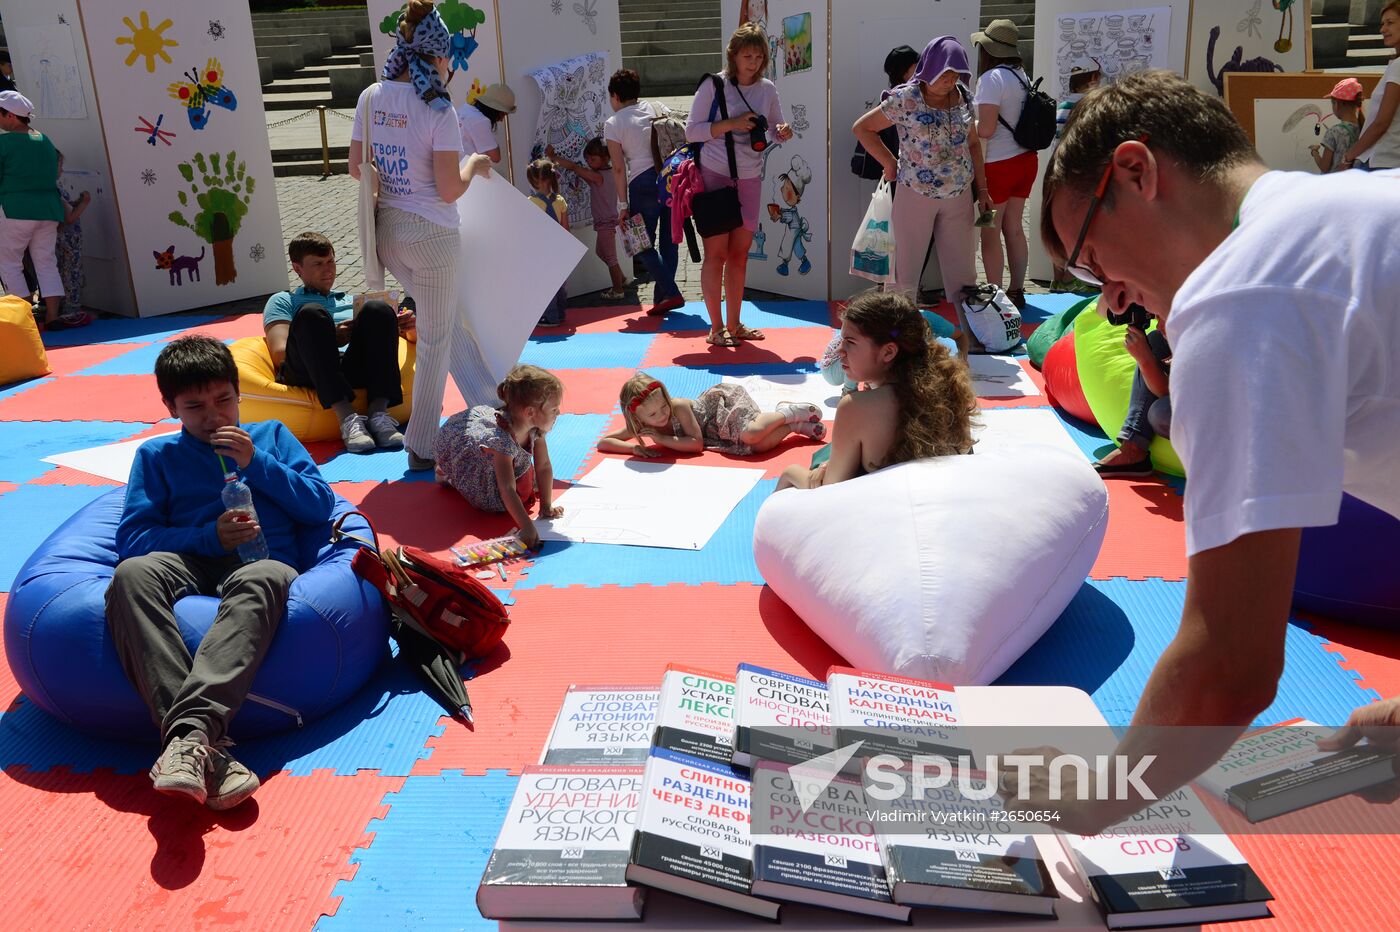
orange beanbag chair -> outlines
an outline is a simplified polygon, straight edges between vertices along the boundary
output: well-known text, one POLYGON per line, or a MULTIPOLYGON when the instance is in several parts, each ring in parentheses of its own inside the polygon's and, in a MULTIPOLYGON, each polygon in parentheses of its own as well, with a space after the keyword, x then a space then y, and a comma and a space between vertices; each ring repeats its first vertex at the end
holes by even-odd
MULTIPOLYGON (((264 337, 251 337, 237 340, 230 348, 240 373, 240 420, 246 421, 279 420, 302 442, 340 440, 340 426, 333 410, 322 408, 313 388, 287 386, 278 382, 264 337)), ((410 419, 416 358, 416 344, 399 338, 400 374, 404 400, 402 405, 391 408, 389 413, 403 425, 410 419)), ((364 389, 358 389, 353 404, 360 413, 367 413, 367 399, 364 389)))
POLYGON ((1076 360, 1074 334, 1069 331, 1053 344, 1044 357, 1041 370, 1044 378, 1047 395, 1052 404, 1064 412, 1091 425, 1096 423, 1092 409, 1085 397, 1081 384, 1076 360))
POLYGON ((23 298, 13 295, 0 297, 0 386, 48 374, 50 370, 42 340, 34 319, 30 302, 23 298))

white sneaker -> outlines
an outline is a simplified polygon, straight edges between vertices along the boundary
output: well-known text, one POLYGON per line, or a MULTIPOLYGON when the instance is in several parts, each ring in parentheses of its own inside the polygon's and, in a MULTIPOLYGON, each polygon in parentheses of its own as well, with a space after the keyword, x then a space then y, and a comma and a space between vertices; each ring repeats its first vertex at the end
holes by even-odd
POLYGON ((368 430, 377 446, 381 448, 396 448, 402 446, 404 438, 397 422, 386 412, 381 411, 369 415, 367 422, 368 430))
POLYGON ((359 454, 371 452, 376 449, 376 442, 366 428, 365 418, 356 414, 345 418, 341 423, 341 434, 348 452, 359 454))

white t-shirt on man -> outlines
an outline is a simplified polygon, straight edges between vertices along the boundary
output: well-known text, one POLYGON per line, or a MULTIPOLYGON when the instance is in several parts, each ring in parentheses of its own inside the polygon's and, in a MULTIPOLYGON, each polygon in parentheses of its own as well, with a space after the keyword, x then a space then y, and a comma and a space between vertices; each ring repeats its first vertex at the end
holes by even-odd
MULTIPOLYGON (((1398 112, 1385 134, 1357 160, 1361 162, 1369 162, 1372 169, 1400 167, 1400 112, 1398 112)), ((1387 66, 1383 75, 1376 85, 1365 109, 1368 120, 1378 114, 1387 87, 1391 85, 1400 85, 1400 58, 1393 58, 1387 66)))
POLYGON ((459 224, 456 206, 441 199, 437 190, 433 166, 433 152, 451 152, 460 160, 462 143, 457 114, 452 108, 431 109, 422 101, 410 82, 386 81, 371 86, 361 93, 350 138, 363 142, 364 136, 362 124, 366 95, 373 94, 371 140, 380 181, 379 205, 411 212, 435 224, 456 229, 459 224))
POLYGON ((1265 530, 1335 524, 1343 491, 1400 517, 1400 254, 1392 234, 1400 225, 1400 171, 1373 173, 1350 171, 1326 175, 1273 171, 1259 178, 1243 202, 1239 226, 1187 279, 1176 295, 1165 327, 1172 350, 1172 440, 1188 474, 1185 496, 1188 555, 1223 545, 1242 535, 1265 530))
POLYGON ((460 128, 463 158, 474 154, 485 154, 500 148, 500 144, 495 135, 491 122, 474 104, 466 103, 457 109, 460 128))
MULTIPOLYGON (((638 101, 617 111, 604 122, 603 140, 618 142, 624 152, 627 179, 629 183, 644 172, 655 167, 651 145, 651 125, 654 117, 669 111, 661 104, 649 101, 638 101)), ((619 196, 625 196, 625 192, 619 192, 619 196)))
POLYGON ((995 134, 984 142, 984 161, 990 163, 1007 160, 1029 151, 1016 143, 1012 130, 1007 128, 1016 126, 1020 118, 1027 94, 1026 87, 1018 77, 1029 83, 1026 73, 1019 67, 1013 69, 1008 66, 991 68, 978 77, 973 103, 977 108, 985 104, 999 107, 999 118, 995 134))

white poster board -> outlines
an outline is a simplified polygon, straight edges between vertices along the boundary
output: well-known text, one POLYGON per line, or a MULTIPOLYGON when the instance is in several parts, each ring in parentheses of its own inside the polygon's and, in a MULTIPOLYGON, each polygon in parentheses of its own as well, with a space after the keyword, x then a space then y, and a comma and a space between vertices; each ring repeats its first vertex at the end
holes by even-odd
POLYGON ((1042 69, 1047 75, 1045 90, 1061 100, 1069 94, 1070 69, 1076 61, 1087 58, 1100 64, 1103 83, 1108 84, 1126 75, 1144 70, 1169 67, 1167 39, 1171 31, 1171 9, 1167 7, 1142 7, 1134 9, 1109 12, 1081 12, 1059 16, 1053 25, 1055 36, 1054 76, 1049 75, 1050 69, 1042 69))
POLYGON ((969 355, 968 360, 975 393, 980 398, 995 399, 1039 396, 1041 393, 1020 362, 1021 357, 994 355, 969 355))
MULTIPOLYGON (((765 152, 759 218, 747 264, 747 286, 794 297, 823 300, 828 298, 830 283, 829 219, 828 32, 829 3, 825 0, 766 0, 766 28, 769 38, 771 63, 768 76, 778 89, 784 120, 793 127, 794 137, 785 143, 777 143, 770 127, 770 144, 765 152)), ((725 46, 740 22, 741 0, 722 0, 721 41, 725 46)))
POLYGON ((179 431, 173 429, 166 432, 111 444, 57 454, 43 458, 43 462, 65 467, 122 483, 128 481, 136 453, 140 446, 158 436, 166 436, 179 431))
POLYGON ((495 172, 487 178, 476 178, 457 204, 460 221, 461 270, 458 289, 462 324, 472 333, 489 368, 493 383, 499 383, 517 361, 545 306, 585 253, 585 248, 495 172), (530 249, 521 249, 521 243, 531 244, 530 249))
MULTIPOLYGON (((1113 15, 1138 15, 1145 5, 1139 0, 1037 0, 1035 10, 1036 22, 1043 25, 1036 30, 1034 61, 1040 64, 1039 74, 1058 76, 1057 55, 1062 42, 1061 19, 1113 15)), ((1170 32, 1164 35, 1154 28, 1154 53, 1164 57, 1163 67, 1185 75, 1188 31, 1191 27, 1191 0, 1158 0, 1151 8, 1169 10, 1170 32)), ((1026 209, 1029 232, 1029 278, 1048 281, 1054 276, 1051 263, 1040 237, 1042 183, 1049 156, 1048 151, 1040 153, 1037 181, 1026 209)), ((1056 82, 1047 80, 1052 92, 1056 82)))
POLYGON ((7 35, 15 68, 26 76, 24 91, 35 107, 33 119, 86 119, 87 113, 84 89, 77 58, 72 27, 66 23, 56 23, 49 25, 12 28, 7 35))
POLYGON ((1269 0, 1210 0, 1194 4, 1187 76, 1194 85, 1204 91, 1223 98, 1225 72, 1301 72, 1311 68, 1311 6, 1304 2, 1294 2, 1289 9, 1279 12, 1269 0))
POLYGON ((658 463, 631 459, 606 458, 555 500, 565 511, 559 519, 536 521, 542 539, 688 550, 701 550, 736 506, 765 474, 763 469, 716 467, 658 463))
POLYGON ((841 399, 841 385, 831 385, 820 372, 814 373, 788 373, 767 375, 725 376, 723 382, 738 385, 746 390, 761 411, 775 411, 781 402, 811 403, 821 410, 821 420, 830 422, 835 420, 835 410, 841 399))
POLYGON ((82 0, 83 25, 110 162, 110 179, 115 192, 139 315, 158 315, 272 293, 287 287, 279 209, 274 182, 249 8, 206 0, 148 0, 137 7, 82 0))
POLYGON ((849 275, 850 247, 878 182, 862 180, 849 169, 856 140, 850 129, 860 115, 875 106, 888 83, 882 64, 891 49, 906 44, 920 53, 929 40, 944 35, 954 35, 969 51, 969 59, 975 71, 975 61, 970 36, 978 27, 980 0, 943 0, 934 4, 924 0, 882 0, 879 4, 837 3, 832 7, 831 48, 831 221, 830 256, 833 299, 846 298, 870 287, 869 281, 849 275))

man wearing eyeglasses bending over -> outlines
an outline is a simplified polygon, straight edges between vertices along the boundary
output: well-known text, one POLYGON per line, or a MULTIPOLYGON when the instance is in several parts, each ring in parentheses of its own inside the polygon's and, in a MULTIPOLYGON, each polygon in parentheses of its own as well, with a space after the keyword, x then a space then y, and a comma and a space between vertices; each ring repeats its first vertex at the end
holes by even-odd
MULTIPOLYGON (((1302 527, 1336 524, 1343 491, 1400 516, 1400 254, 1392 235, 1400 226, 1400 171, 1319 176, 1269 171, 1224 104, 1166 71, 1136 74, 1088 95, 1075 109, 1045 175, 1042 234, 1050 254, 1084 279, 1103 283, 1104 299, 1113 313, 1126 315, 1136 303, 1162 320, 1172 349, 1172 439, 1189 476, 1185 496, 1189 580, 1179 632, 1159 659, 1117 752, 1130 762, 1155 754, 1143 780, 1159 798, 1205 771, 1249 723, 1287 717, 1266 715, 1284 668, 1284 644, 1302 527), (1175 725, 1219 728, 1161 729, 1175 725)), ((1139 800, 1059 804, 1065 830, 1092 832, 1146 806, 1139 800)), ((1045 772, 1033 770, 1026 781, 1031 797, 1022 807, 1051 808, 1045 772)))

